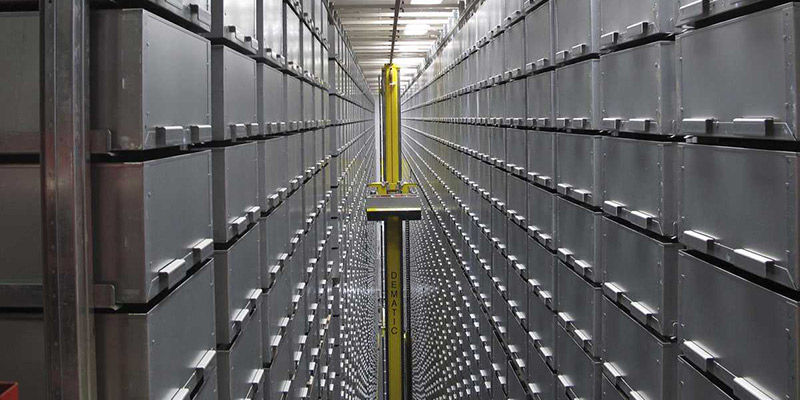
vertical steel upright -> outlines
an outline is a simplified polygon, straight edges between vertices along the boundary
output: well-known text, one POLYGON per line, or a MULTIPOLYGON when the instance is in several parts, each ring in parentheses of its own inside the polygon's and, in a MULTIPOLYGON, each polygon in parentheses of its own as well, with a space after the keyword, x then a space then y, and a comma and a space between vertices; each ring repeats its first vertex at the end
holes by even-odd
POLYGON ((91 310, 92 278, 90 240, 90 210, 89 161, 87 131, 89 5, 87 0, 65 0, 51 1, 41 0, 40 5, 41 25, 41 125, 42 201, 44 257, 43 290, 47 383, 47 399, 96 399, 94 345, 94 326, 91 310))

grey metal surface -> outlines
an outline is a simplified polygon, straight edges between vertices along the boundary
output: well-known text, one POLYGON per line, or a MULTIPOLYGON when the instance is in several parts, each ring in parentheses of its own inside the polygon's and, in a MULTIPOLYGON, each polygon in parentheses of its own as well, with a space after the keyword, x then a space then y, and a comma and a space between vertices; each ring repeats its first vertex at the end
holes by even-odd
POLYGON ((603 332, 601 328, 601 309, 602 289, 594 286, 562 263, 558 264, 556 305, 558 325, 562 328, 589 354, 600 360, 603 343, 603 332))
POLYGON ((543 127, 555 127, 555 101, 554 96, 556 75, 555 71, 547 71, 542 73, 531 76, 527 78, 527 112, 528 126, 543 127))
POLYGON ((603 375, 630 397, 641 396, 652 399, 676 399, 676 367, 678 350, 676 343, 663 341, 649 332, 634 319, 625 313, 606 298, 602 300, 602 327, 604 340, 602 344, 603 375))
POLYGON ((556 394, 558 399, 573 399, 577 398, 593 400, 599 400, 602 375, 601 369, 602 363, 595 360, 583 351, 579 344, 575 342, 563 328, 557 326, 556 331, 558 357, 557 361, 556 394))
POLYGON ((212 194, 214 238, 215 242, 224 243, 243 233, 247 226, 256 222, 260 212, 258 204, 258 143, 253 142, 233 146, 212 148, 212 194))
POLYGON ((603 273, 602 269, 603 265, 599 263, 599 252, 601 229, 602 213, 593 211, 560 197, 556 201, 556 217, 557 231, 556 244, 558 258, 575 270, 580 272, 582 276, 594 282, 599 283, 603 273))
MULTIPOLYGON (((556 361, 557 356, 556 351, 555 330, 557 325, 556 316, 552 311, 555 307, 555 301, 548 303, 541 295, 541 290, 537 291, 535 285, 529 285, 528 300, 528 316, 529 358, 534 356, 540 358, 540 362, 545 363, 545 368, 553 369, 557 368, 556 361)), ((536 365, 530 368, 538 368, 536 365)))
POLYGON ((676 2, 669 0, 632 1, 628 0, 599 1, 599 11, 600 47, 608 47, 654 35, 672 33, 675 29, 676 2))
POLYGON ((215 355, 214 303, 213 294, 215 287, 215 262, 209 261, 167 296, 145 312, 96 313, 98 394, 99 398, 172 398, 182 389, 192 390, 216 368, 218 354, 215 355))
POLYGON ((662 236, 673 237, 677 235, 677 173, 677 145, 673 143, 653 142, 604 136, 600 143, 601 158, 599 168, 601 177, 599 199, 598 203, 607 214, 621 218, 633 224, 662 236))
POLYGON ((34 284, 41 285, 44 264, 42 252, 41 201, 40 166, 36 164, 6 164, 0 166, 0 193, 5 194, 0 197, 0 219, 3 223, 0 229, 0 257, 3 261, 0 270, 0 284, 34 284))
POLYGON ((526 38, 525 44, 526 48, 525 53, 526 71, 535 71, 551 66, 555 64, 555 36, 553 14, 553 6, 554 0, 550 0, 540 4, 525 16, 526 38))
POLYGON ((742 269, 794 289, 800 287, 797 256, 798 252, 797 171, 797 158, 796 153, 726 147, 680 144, 678 148, 679 178, 679 240, 689 247, 704 252, 731 263, 742 269))
MULTIPOLYGON (((541 357, 534 346, 534 343, 529 342, 528 349, 528 359, 526 367, 528 383, 528 389, 534 397, 539 395, 539 399, 551 399, 555 398, 556 382, 556 376, 541 357)), ((555 338, 553 330, 553 341, 555 338)))
POLYGON ((254 313, 261 294, 260 283, 260 258, 259 253, 261 244, 260 228, 256 225, 241 237, 228 250, 218 250, 214 251, 215 269, 215 288, 214 295, 216 307, 216 335, 218 343, 225 345, 231 343, 242 328, 242 319, 249 313, 254 313))
POLYGON ((39 42, 40 32, 40 20, 37 12, 14 12, 12 13, 0 13, 0 48, 4 56, 0 56, 0 76, 5 77, 4 84, 0 86, 0 100, 5 106, 0 109, 0 153, 15 153, 19 152, 36 153, 40 152, 40 119, 38 114, 27 111, 38 109, 40 101, 40 71, 30 66, 38 66, 40 62, 39 42))
MULTIPOLYGON (((599 60, 591 59, 555 69, 556 84, 554 89, 555 105, 555 126, 559 128, 586 129, 600 129, 599 82, 599 60)), ((588 0, 574 1, 571 3, 580 3, 588 0)))
POLYGON ((287 141, 285 136, 276 136, 267 140, 262 140, 258 141, 258 193, 259 205, 264 212, 271 209, 282 202, 287 190, 288 183, 285 172, 288 157, 287 150, 287 141))
POLYGON ((101 137, 108 150, 140 150, 202 142, 211 139, 211 47, 209 41, 142 9, 119 10, 98 10, 92 12, 91 43, 91 126, 95 140, 101 137))
POLYGON ((798 5, 790 3, 678 35, 676 43, 678 62, 679 105, 682 134, 741 137, 786 140, 797 140, 798 96, 790 88, 797 86, 795 56, 798 45, 795 40, 798 24, 798 5), (753 63, 755 59, 776 61, 768 63, 753 63))
POLYGON ((256 0, 214 0, 211 5, 211 30, 207 37, 214 38, 222 38, 239 47, 248 53, 255 54, 259 48, 259 40, 256 35, 257 31, 256 21, 257 17, 257 7, 256 0))
POLYGON ((685 252, 679 252, 679 342, 682 352, 693 365, 716 378, 733 390, 737 397, 754 398, 798 398, 798 364, 795 356, 798 345, 798 302, 723 270, 685 252))
POLYGON ((261 331, 260 316, 257 310, 260 306, 259 304, 253 314, 248 317, 243 325, 242 330, 228 350, 218 350, 218 382, 220 399, 252 399, 261 395, 260 391, 263 386, 266 376, 260 351, 252 351, 261 347, 261 331))
POLYGON ((557 133, 553 132, 538 130, 527 131, 527 179, 532 183, 552 189, 556 189, 556 169, 557 165, 556 158, 557 133))
POLYGON ((554 2, 555 40, 555 53, 556 63, 560 63, 598 51, 599 27, 599 0, 550 0, 554 2))
MULTIPOLYGON (((534 243, 534 239, 529 238, 527 249, 527 270, 528 284, 530 288, 529 297, 529 302, 539 302, 551 310, 556 310, 558 261, 556 256, 538 243, 534 243), (532 297, 530 293, 536 296, 532 297)), ((535 308, 529 305, 529 309, 535 308)), ((529 313, 533 313, 532 309, 529 313)))
POLYGON ((678 244, 665 242, 643 234, 605 217, 602 221, 601 255, 603 291, 612 300, 632 314, 642 324, 648 326, 666 337, 674 337, 677 332, 677 252, 682 246, 678 244))
MULTIPOLYGON (((668 135, 677 132, 677 87, 675 73, 675 55, 673 42, 663 41, 602 55, 600 59, 600 85, 601 129, 668 135)), ((645 5, 647 3, 635 1, 634 3, 645 5)), ((659 1, 659 3, 673 3, 669 1, 659 1)))
POLYGON ((600 168, 602 156, 601 147, 601 136, 560 133, 556 134, 556 190, 560 194, 591 206, 600 206, 602 197, 600 189, 601 172, 600 168))
POLYGON ((699 21, 710 17, 732 12, 741 7, 750 6, 759 3, 770 4, 763 0, 679 0, 676 5, 677 11, 677 19, 676 23, 680 25, 691 25, 699 21))
POLYGON ((174 286, 190 267, 209 258, 212 250, 211 185, 211 155, 208 150, 194 153, 140 162, 109 163, 92 163, 92 194, 94 261, 94 279, 96 283, 113 285, 117 303, 146 303, 164 290, 174 286))
POLYGON ((694 367, 683 358, 679 356, 677 364, 678 386, 677 393, 678 399, 683 400, 693 399, 726 400, 732 400, 733 398, 718 387, 694 367))
POLYGON ((557 237, 556 230, 556 208, 557 195, 540 188, 534 185, 528 184, 528 232, 537 242, 551 250, 555 250, 557 237))
POLYGON ((259 135, 258 117, 257 104, 258 106, 257 70, 255 60, 223 45, 214 45, 211 52, 212 92, 212 112, 213 140, 235 140, 250 136, 259 135))
POLYGON ((285 62, 284 45, 284 26, 283 13, 284 3, 280 0, 257 0, 257 13, 256 22, 257 36, 260 43, 259 56, 269 59, 276 60, 281 64, 285 62))
MULTIPOLYGON (((257 69, 257 85, 258 91, 257 96, 258 116, 257 120, 259 125, 260 134, 271 135, 277 134, 285 131, 287 118, 286 89, 286 78, 282 72, 267 65, 263 64, 258 64, 257 69)), ((274 0, 262 0, 266 2, 274 0)))

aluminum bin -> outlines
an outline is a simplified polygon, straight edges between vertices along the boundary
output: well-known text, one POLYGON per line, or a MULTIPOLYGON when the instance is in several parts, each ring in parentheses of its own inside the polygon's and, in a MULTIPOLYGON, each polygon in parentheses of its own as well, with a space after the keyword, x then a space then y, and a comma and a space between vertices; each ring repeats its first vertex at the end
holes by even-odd
POLYGON ((556 201, 556 222, 558 234, 556 240, 558 258, 587 279, 596 283, 600 283, 602 278, 602 266, 599 262, 599 253, 602 213, 590 210, 563 198, 559 197, 556 201))
POLYGON ((550 0, 554 3, 553 8, 555 28, 555 62, 560 63, 591 54, 599 51, 599 25, 600 21, 599 10, 600 0, 550 0))
MULTIPOLYGON (((662 41, 606 54, 600 57, 600 92, 601 128, 606 130, 665 135, 673 135, 677 129, 677 86, 675 74, 674 42, 662 41)), ((646 4, 636 1, 632 3, 646 4)))
POLYGON ((6 77, 0 87, 0 102, 5 105, 0 110, 0 153, 38 153, 40 149, 40 124, 39 113, 31 110, 38 110, 40 103, 40 87, 39 14, 35 12, 9 12, 0 14, 0 49, 5 56, 0 57, 0 76, 6 77))
POLYGON ((94 282, 111 293, 109 307, 115 303, 147 303, 164 290, 174 287, 191 267, 211 257, 213 251, 211 205, 211 156, 207 150, 160 159, 125 162, 92 162, 92 217, 94 282))
POLYGON ((651 328, 665 337, 675 337, 677 328, 677 252, 681 245, 673 243, 665 242, 643 234, 610 219, 603 218, 600 256, 603 267, 603 290, 607 297, 626 310, 642 324, 651 328))
MULTIPOLYGON (((519 20, 507 27, 500 38, 503 43, 505 57, 503 60, 503 73, 505 79, 520 77, 525 70, 525 49, 526 27, 523 20, 519 20)), ((493 61, 497 62, 498 58, 493 61)))
POLYGON ((651 333, 605 297, 602 302, 602 327, 604 340, 602 344, 601 355, 603 362, 603 375, 618 388, 633 398, 644 395, 653 400, 676 399, 676 366, 678 350, 676 343, 664 341, 651 333))
POLYGON ((259 41, 259 46, 257 55, 281 66, 285 63, 284 46, 284 22, 283 15, 284 3, 280 0, 257 0, 256 9, 256 23, 257 37, 259 41))
POLYGON ((557 296, 557 283, 556 279, 558 266, 557 256, 553 254, 539 244, 534 242, 532 238, 528 238, 527 261, 526 267, 527 271, 528 283, 532 292, 536 296, 535 298, 529 297, 529 301, 539 301, 552 310, 556 309, 555 300, 557 296))
POLYGON ((702 399, 715 400, 733 400, 733 398, 713 383, 705 376, 680 356, 677 363, 677 374, 678 378, 677 397, 680 400, 702 399))
POLYGON ((720 380, 739 398, 777 399, 782 398, 798 398, 800 391, 798 380, 800 369, 796 355, 800 348, 797 338, 800 324, 800 314, 797 300, 790 299, 706 262, 682 250, 679 254, 679 307, 678 311, 680 348, 685 357, 696 367, 720 380))
POLYGON ((556 75, 555 71, 547 71, 542 73, 530 76, 526 79, 527 83, 527 126, 534 127, 542 128, 555 126, 555 101, 554 96, 556 75))
POLYGON ((739 8, 754 5, 759 3, 770 4, 768 1, 762 0, 678 0, 676 5, 677 9, 677 19, 676 23, 679 25, 692 25, 701 20, 727 13, 736 11, 739 8))
POLYGON ((540 296, 541 291, 537 291, 535 286, 531 285, 528 297, 528 333, 530 346, 529 352, 539 358, 551 369, 556 369, 556 351, 555 330, 557 326, 556 315, 550 310, 554 304, 548 305, 546 301, 540 296))
POLYGON ((551 250, 556 250, 556 216, 555 212, 557 195, 530 184, 528 186, 528 234, 543 246, 551 250))
POLYGON ((284 132, 287 129, 286 124, 286 78, 283 72, 264 64, 258 64, 257 85, 258 90, 257 95, 257 119, 261 135, 272 135, 284 132))
POLYGON ((227 42, 238 47, 243 51, 250 54, 257 54, 260 44, 257 35, 257 7, 256 0, 213 0, 211 7, 212 18, 211 19, 211 30, 207 37, 217 39, 223 39, 227 42))
MULTIPOLYGON (((262 346, 261 337, 261 323, 259 313, 256 311, 243 321, 241 332, 228 349, 218 351, 218 374, 219 400, 248 399, 254 399, 262 395, 266 376, 260 350, 262 346)), ((258 303, 256 308, 261 307, 258 303)), ((261 302, 257 299, 256 303, 261 302)))
POLYGON ((257 69, 255 60, 223 45, 213 45, 212 50, 212 96, 213 136, 214 140, 234 140, 261 134, 259 130, 257 105, 258 105, 257 69))
POLYGON ((178 398, 192 392, 203 380, 213 376, 213 372, 219 361, 215 338, 213 293, 215 285, 215 266, 213 261, 209 261, 157 303, 140 311, 127 311, 95 313, 96 360, 97 364, 97 390, 99 398, 178 398))
MULTIPOLYGON (((599 60, 591 59, 555 69, 556 86, 554 91, 555 103, 555 126, 562 129, 566 128, 577 129, 600 129, 599 80, 599 60)), ((581 1, 574 1, 571 3, 578 3, 581 1)))
POLYGON ((537 130, 529 130, 527 133, 527 178, 529 182, 555 190, 556 186, 556 142, 557 133, 553 132, 537 130))
POLYGON ((279 205, 288 193, 288 182, 285 169, 288 162, 287 145, 287 141, 285 136, 276 136, 267 140, 258 140, 258 193, 259 205, 263 211, 267 211, 279 205))
POLYGON ((797 258, 799 253, 797 196, 798 192, 798 162, 797 153, 700 145, 680 144, 678 148, 679 184, 678 212, 679 216, 679 240, 687 246, 731 263, 744 270, 796 290, 800 289, 800 269, 797 258))
POLYGON ((557 192, 574 200, 595 207, 600 206, 601 202, 600 182, 601 178, 600 164, 601 160, 601 136, 559 133, 556 136, 556 158, 557 162, 556 185, 557 192))
POLYGON ((235 336, 240 333, 244 320, 250 315, 258 311, 256 307, 261 296, 260 274, 261 270, 259 253, 261 245, 260 229, 256 225, 228 248, 224 250, 215 250, 214 257, 216 266, 215 275, 216 333, 217 341, 223 346, 233 342, 235 336))
POLYGON ((553 4, 554 0, 549 0, 536 6, 536 8, 529 12, 525 17, 526 38, 525 42, 526 48, 525 53, 526 61, 525 68, 526 72, 534 72, 554 65, 555 61, 555 41, 553 13, 553 4))
POLYGON ((261 211, 258 200, 258 142, 252 142, 233 146, 212 148, 213 213, 214 217, 214 242, 225 243, 244 233, 250 225, 256 223, 261 211))
POLYGON ((211 47, 209 41, 142 9, 96 10, 91 15, 90 89, 92 151, 106 151, 141 150, 211 141, 211 47))
POLYGON ((604 136, 600 142, 601 155, 600 162, 600 190, 598 202, 607 214, 623 219, 641 228, 666 237, 673 237, 677 235, 677 143, 655 142, 604 136))
POLYGON ((798 95, 793 88, 798 87, 798 70, 795 56, 800 48, 796 39, 800 22, 797 2, 783 5, 716 24, 679 35, 676 41, 678 65, 677 75, 679 92, 680 128, 679 133, 687 135, 720 136, 786 140, 798 140, 797 121, 800 110, 798 95))
POLYGON ((675 30, 676 0, 653 0, 647 1, 625 0, 599 1, 599 33, 600 47, 605 48, 648 37, 658 35, 666 36, 675 30))
POLYGON ((528 224, 527 215, 528 210, 527 193, 529 184, 525 180, 513 175, 509 175, 507 178, 507 188, 508 194, 507 213, 510 220, 524 229, 527 229, 528 224))
POLYGON ((557 287, 556 306, 558 323, 588 354, 600 359, 603 340, 601 325, 601 309, 602 289, 585 280, 575 272, 563 264, 559 264, 557 275, 557 287))
POLYGON ((584 351, 579 344, 575 342, 563 328, 557 327, 556 332, 558 359, 556 393, 556 399, 573 399, 600 400, 602 370, 601 369, 602 363, 595 360, 584 351))
POLYGON ((4 221, 0 230, 0 257, 3 261, 0 270, 0 285, 41 285, 43 267, 41 213, 41 172, 39 164, 0 164, 0 221, 4 221))

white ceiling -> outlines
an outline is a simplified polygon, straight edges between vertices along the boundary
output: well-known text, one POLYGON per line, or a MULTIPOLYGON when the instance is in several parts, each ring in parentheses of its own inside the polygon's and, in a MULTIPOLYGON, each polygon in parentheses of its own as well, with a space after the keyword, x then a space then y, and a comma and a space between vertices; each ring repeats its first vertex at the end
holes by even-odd
MULTIPOLYGON (((377 91, 380 83, 381 69, 389 60, 391 47, 395 0, 334 0, 330 2, 336 11, 347 34, 357 61, 366 76, 367 82, 373 91, 377 91)), ((436 2, 440 0, 402 0, 398 21, 397 36, 395 44, 394 63, 400 67, 401 75, 401 90, 405 88, 406 82, 416 74, 416 67, 423 62, 426 55, 447 23, 457 17, 454 12, 458 10, 458 0, 441 0, 441 4, 417 4, 436 2), (414 30, 424 31, 427 25, 427 33, 415 34, 414 30)))

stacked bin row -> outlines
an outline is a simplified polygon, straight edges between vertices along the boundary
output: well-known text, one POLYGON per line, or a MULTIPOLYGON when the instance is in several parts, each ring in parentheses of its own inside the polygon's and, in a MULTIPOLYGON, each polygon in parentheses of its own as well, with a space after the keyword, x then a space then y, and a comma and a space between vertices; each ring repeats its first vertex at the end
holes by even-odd
MULTIPOLYGON (((335 108, 329 103, 328 4, 320 0, 304 6, 271 0, 217 1, 209 7, 152 0, 141 3, 144 8, 99 8, 90 12, 89 100, 91 159, 91 196, 95 337, 98 397, 108 398, 279 398, 316 389, 320 375, 315 362, 326 332, 328 277, 333 244, 331 220, 339 167, 337 158, 348 142, 366 129, 372 105, 362 92, 360 108, 335 108), (284 35, 284 26, 306 8, 297 30, 309 32, 304 42, 284 35), (303 51, 303 64, 287 62, 287 47, 303 51), (347 126, 329 120, 332 112, 351 122, 347 126)), ((0 59, 0 68, 6 80, 0 95, 4 102, 0 132, 0 220, 0 250, 6 265, 0 269, 0 282, 11 296, 4 295, 0 323, 4 341, 14 350, 0 364, 0 376, 20 382, 20 390, 26 398, 44 398, 44 332, 40 301, 33 294, 41 291, 42 257, 39 149, 39 93, 39 16, 37 12, 0 12, 1 49, 13 56, 0 59)))
POLYGON ((490 389, 494 398, 513 398, 510 375, 520 377, 528 394, 537 398, 711 398, 761 399, 798 398, 800 370, 795 358, 800 277, 797 265, 797 112, 796 31, 800 24, 797 3, 655 1, 651 3, 548 0, 517 4, 487 0, 450 34, 403 95, 404 134, 442 183, 438 190, 446 211, 443 227, 453 234, 454 247, 483 314, 477 313, 482 331, 475 355, 493 362, 477 366, 473 385, 490 389))

